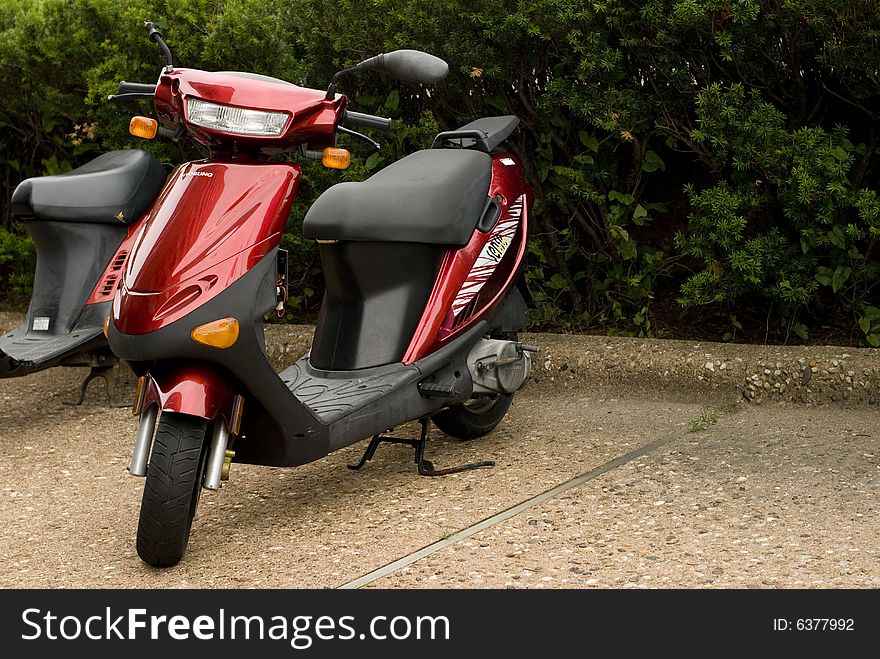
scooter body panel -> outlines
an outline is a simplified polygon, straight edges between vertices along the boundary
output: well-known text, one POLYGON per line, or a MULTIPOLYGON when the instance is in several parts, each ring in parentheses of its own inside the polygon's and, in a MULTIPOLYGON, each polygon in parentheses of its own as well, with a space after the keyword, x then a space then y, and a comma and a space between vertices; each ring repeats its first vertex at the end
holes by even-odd
POLYGON ((86 304, 91 305, 111 302, 117 289, 121 284, 127 258, 131 251, 136 238, 143 227, 145 216, 139 220, 129 225, 127 233, 89 296, 86 304))
POLYGON ((283 81, 263 76, 237 72, 210 72, 179 67, 161 74, 155 93, 155 106, 159 118, 171 123, 177 119, 189 117, 188 101, 193 98, 209 102, 267 111, 282 111, 288 115, 281 135, 269 137, 233 134, 188 122, 186 127, 198 141, 213 148, 225 146, 232 138, 242 150, 270 147, 275 148, 308 143, 312 149, 335 145, 336 127, 345 108, 346 98, 342 94, 328 100, 324 91, 305 88, 283 81))
POLYGON ((147 334, 175 322, 209 301, 251 269, 280 243, 286 221, 299 185, 301 170, 297 165, 194 162, 183 165, 175 171, 134 242, 123 280, 124 294, 114 299, 113 322, 121 332, 128 334, 147 334))
POLYGON ((146 378, 142 406, 143 410, 151 405, 157 405, 160 410, 186 414, 209 420, 223 417, 228 426, 232 420, 232 411, 237 393, 233 381, 216 367, 208 363, 196 362, 187 362, 179 364, 165 362, 152 369, 146 378))
POLYGON ((446 252, 432 291, 415 333, 403 359, 404 363, 413 363, 448 343, 481 320, 490 319, 516 282, 522 269, 528 235, 528 211, 532 203, 532 190, 525 178, 523 168, 515 157, 508 153, 492 156, 492 177, 488 194, 498 205, 497 218, 491 227, 478 227, 465 247, 446 252))
POLYGON ((18 377, 61 364, 73 356, 106 348, 102 331, 104 321, 109 312, 110 301, 92 300, 91 294, 102 276, 105 267, 124 240, 127 230, 124 225, 99 224, 31 220, 24 223, 37 248, 37 264, 31 301, 24 322, 17 328, 0 336, 0 377, 18 377))

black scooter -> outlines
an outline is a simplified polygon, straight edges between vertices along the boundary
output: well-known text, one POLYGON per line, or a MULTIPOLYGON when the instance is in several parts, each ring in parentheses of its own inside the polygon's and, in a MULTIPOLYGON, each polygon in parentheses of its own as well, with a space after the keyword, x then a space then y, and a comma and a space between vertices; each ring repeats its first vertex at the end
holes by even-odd
POLYGON ((98 376, 106 380, 108 396, 113 405, 115 382, 111 370, 117 361, 107 345, 104 326, 134 238, 145 214, 165 184, 169 171, 151 155, 141 149, 108 152, 65 174, 27 179, 16 188, 11 199, 12 215, 23 223, 36 246, 37 262, 32 296, 25 321, 12 331, 0 335, 0 378, 23 376, 54 366, 90 367, 91 371, 82 384, 78 403, 82 403, 88 383, 98 376))

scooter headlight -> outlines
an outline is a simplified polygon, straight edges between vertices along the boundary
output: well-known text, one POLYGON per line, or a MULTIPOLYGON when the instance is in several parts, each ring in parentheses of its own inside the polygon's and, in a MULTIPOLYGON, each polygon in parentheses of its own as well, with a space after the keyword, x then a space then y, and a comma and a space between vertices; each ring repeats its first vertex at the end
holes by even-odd
POLYGON ((212 103, 194 98, 187 98, 187 120, 192 124, 205 128, 239 135, 269 137, 277 137, 282 134, 290 116, 288 113, 248 109, 212 103))

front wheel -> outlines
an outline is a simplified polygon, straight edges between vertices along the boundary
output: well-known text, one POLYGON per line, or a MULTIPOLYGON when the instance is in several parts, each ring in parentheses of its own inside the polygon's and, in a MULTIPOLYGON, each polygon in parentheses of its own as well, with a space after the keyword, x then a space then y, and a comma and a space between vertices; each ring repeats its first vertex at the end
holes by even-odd
POLYGON ((506 414, 512 402, 513 394, 506 394, 493 397, 486 396, 473 398, 463 404, 451 407, 435 415, 432 419, 439 429, 448 435, 463 440, 470 440, 484 436, 493 430, 506 414))
POLYGON ((207 420, 183 414, 163 412, 159 421, 147 472, 137 532, 137 551, 143 562, 156 567, 169 567, 178 563, 185 553, 192 523, 198 502, 205 471, 210 443, 207 420))

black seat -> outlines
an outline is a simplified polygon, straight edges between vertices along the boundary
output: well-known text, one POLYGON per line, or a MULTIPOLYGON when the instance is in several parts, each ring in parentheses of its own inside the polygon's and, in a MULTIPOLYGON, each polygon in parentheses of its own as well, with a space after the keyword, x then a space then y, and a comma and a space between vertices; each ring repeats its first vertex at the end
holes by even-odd
POLYGON ((365 181, 340 183, 327 190, 316 200, 307 213, 303 225, 304 237, 320 240, 406 242, 451 245, 463 245, 468 242, 486 205, 491 175, 491 157, 485 153, 469 150, 424 150, 412 154, 390 165, 365 181))
POLYGON ((18 185, 11 198, 12 214, 21 219, 36 219, 72 222, 127 224, 137 219, 146 212, 163 187, 167 177, 166 169, 149 153, 139 150, 124 150, 105 153, 84 165, 64 174, 27 179, 18 185))

